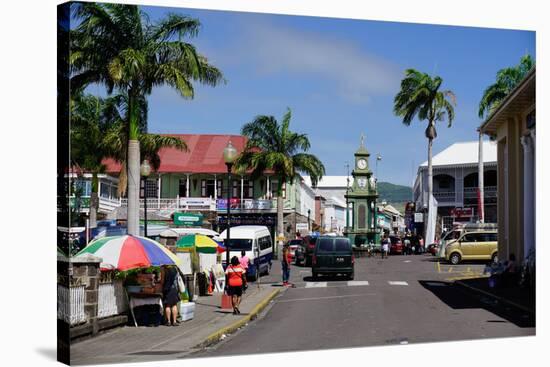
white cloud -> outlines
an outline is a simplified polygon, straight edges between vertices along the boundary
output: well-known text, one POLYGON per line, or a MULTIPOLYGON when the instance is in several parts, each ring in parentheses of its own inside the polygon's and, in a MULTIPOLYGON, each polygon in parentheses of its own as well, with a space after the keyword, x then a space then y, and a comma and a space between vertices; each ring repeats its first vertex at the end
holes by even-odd
POLYGON ((335 84, 335 92, 352 102, 367 102, 371 96, 394 94, 398 88, 402 70, 389 61, 366 52, 359 45, 348 40, 329 36, 325 34, 301 31, 296 29, 277 27, 269 23, 256 24, 247 26, 247 35, 240 48, 247 53, 239 55, 252 59, 257 65, 257 71, 264 73, 292 73, 317 77, 321 80, 328 81, 335 84))

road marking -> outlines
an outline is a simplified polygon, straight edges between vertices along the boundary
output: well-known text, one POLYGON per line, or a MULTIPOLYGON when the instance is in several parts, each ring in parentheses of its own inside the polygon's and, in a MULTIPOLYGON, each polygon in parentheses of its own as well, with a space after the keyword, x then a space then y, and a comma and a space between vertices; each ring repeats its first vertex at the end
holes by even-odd
POLYGON ((406 260, 402 262, 406 263, 410 263, 412 261, 410 260, 406 260))
POLYGON ((348 281, 347 284, 349 286, 368 286, 369 284, 369 282, 367 281, 348 281))
POLYGON ((333 296, 318 297, 302 298, 295 299, 279 300, 275 302, 280 303, 282 303, 298 301, 311 301, 327 299, 334 299, 345 298, 356 297, 371 296, 377 294, 375 293, 362 293, 360 294, 343 295, 333 296))
POLYGON ((316 288, 327 287, 327 282, 306 282, 306 288, 316 288))
POLYGON ((408 283, 405 281, 389 281, 387 282, 391 285, 399 285, 408 286, 408 283))

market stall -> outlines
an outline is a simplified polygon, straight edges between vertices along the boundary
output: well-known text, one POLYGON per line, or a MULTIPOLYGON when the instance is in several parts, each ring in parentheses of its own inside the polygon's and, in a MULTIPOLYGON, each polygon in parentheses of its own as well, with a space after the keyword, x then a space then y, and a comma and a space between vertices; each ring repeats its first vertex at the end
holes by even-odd
POLYGON ((168 266, 181 266, 181 260, 161 244, 148 238, 126 235, 127 236, 106 237, 93 241, 77 255, 88 253, 103 258, 99 268, 103 271, 117 270, 119 276, 124 279, 131 313, 136 327, 139 319, 144 320, 143 324, 151 324, 158 325, 163 315, 162 295, 163 267, 168 266), (135 309, 140 309, 137 315, 135 309))
POLYGON ((219 292, 223 291, 225 279, 221 265, 221 261, 219 255, 226 250, 222 245, 205 235, 192 234, 181 237, 176 244, 176 253, 182 262, 182 272, 187 275, 191 270, 193 274, 193 286, 191 293, 195 294, 195 285, 198 285, 199 295, 207 295, 211 294, 215 291, 219 292))

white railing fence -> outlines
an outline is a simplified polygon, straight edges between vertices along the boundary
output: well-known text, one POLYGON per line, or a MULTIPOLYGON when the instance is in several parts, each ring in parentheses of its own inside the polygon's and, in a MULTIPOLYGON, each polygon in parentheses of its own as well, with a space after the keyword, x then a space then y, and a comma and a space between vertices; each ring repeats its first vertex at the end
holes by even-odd
POLYGON ((58 319, 63 320, 72 326, 86 321, 87 319, 84 307, 85 303, 85 286, 76 286, 68 287, 58 284, 57 287, 58 296, 57 301, 57 309, 58 319))
POLYGON ((103 283, 99 285, 98 294, 98 317, 101 318, 121 314, 126 312, 128 306, 126 297, 124 293, 124 288, 121 281, 115 281, 108 283, 103 283))

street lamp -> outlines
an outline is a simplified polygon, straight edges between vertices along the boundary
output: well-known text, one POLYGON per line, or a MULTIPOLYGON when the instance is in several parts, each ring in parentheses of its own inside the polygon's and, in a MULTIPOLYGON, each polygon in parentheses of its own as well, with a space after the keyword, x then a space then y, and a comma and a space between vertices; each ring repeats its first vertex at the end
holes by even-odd
POLYGON ((311 231, 310 224, 310 218, 311 210, 309 209, 307 210, 308 216, 308 236, 311 231))
POLYGON ((151 168, 147 159, 145 159, 142 163, 140 167, 140 173, 142 177, 143 186, 144 208, 144 237, 147 237, 147 190, 146 185, 147 179, 150 174, 151 170, 151 168))
POLYGON ((224 149, 223 154, 224 161, 227 167, 228 176, 227 195, 227 224, 226 247, 226 266, 229 266, 230 260, 230 223, 231 225, 230 216, 230 205, 231 183, 231 170, 234 163, 237 157, 237 151, 230 140, 227 145, 224 149))

